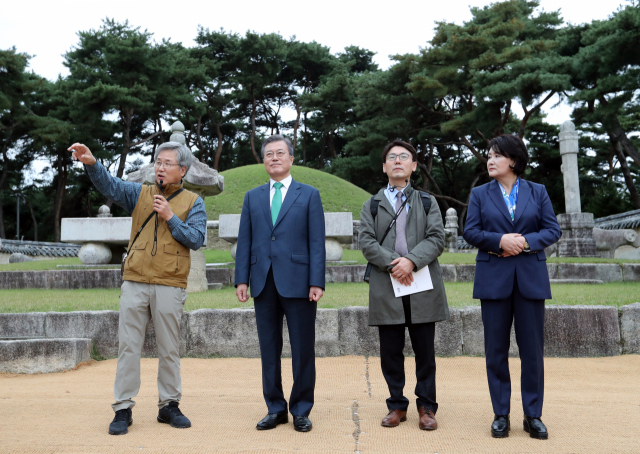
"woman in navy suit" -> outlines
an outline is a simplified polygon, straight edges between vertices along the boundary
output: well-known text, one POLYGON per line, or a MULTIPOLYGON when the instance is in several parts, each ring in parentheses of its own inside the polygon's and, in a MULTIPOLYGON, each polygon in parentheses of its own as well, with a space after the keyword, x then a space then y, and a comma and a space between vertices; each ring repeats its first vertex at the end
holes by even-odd
POLYGON ((486 364, 490 395, 495 415, 491 428, 492 437, 507 438, 510 428, 509 420, 511 387, 508 360, 511 326, 513 321, 521 362, 521 389, 524 414, 523 428, 533 438, 548 439, 548 432, 541 420, 544 389, 544 368, 543 364, 545 299, 552 299, 544 249, 560 239, 561 231, 545 187, 522 179, 528 160, 527 150, 522 140, 512 135, 503 135, 490 140, 487 167, 493 181, 472 190, 463 237, 471 245, 478 248, 473 297, 480 300, 484 332, 486 364))

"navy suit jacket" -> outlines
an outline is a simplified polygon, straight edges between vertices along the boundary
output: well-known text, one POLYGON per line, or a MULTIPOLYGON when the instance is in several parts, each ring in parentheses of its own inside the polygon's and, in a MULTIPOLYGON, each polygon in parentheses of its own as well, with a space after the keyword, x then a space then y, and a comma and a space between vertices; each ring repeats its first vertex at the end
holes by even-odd
POLYGON ((504 299, 512 294, 516 275, 518 289, 526 299, 552 299, 546 261, 545 248, 557 242, 561 235, 561 231, 544 185, 539 184, 520 179, 519 191, 514 220, 512 221, 501 192, 498 182, 494 180, 472 190, 463 237, 471 245, 478 248, 476 263, 473 298, 478 299, 504 299), (536 255, 523 253, 510 257, 499 257, 488 252, 499 254, 501 237, 507 233, 518 233, 526 237, 531 251, 537 251, 536 255))
POLYGON ((236 253, 235 286, 244 283, 249 284, 252 298, 259 296, 264 287, 269 268, 273 267, 273 275, 278 292, 281 296, 289 298, 309 298, 310 285, 325 288, 325 230, 324 215, 319 191, 315 188, 292 180, 285 197, 277 219, 273 226, 270 209, 270 184, 265 184, 247 192, 243 204, 236 253))

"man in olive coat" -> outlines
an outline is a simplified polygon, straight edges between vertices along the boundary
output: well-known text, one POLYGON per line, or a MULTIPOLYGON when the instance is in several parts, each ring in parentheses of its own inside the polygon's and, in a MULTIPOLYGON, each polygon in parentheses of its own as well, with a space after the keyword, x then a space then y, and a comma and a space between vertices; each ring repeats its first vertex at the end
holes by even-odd
POLYGON ((412 346, 415 354, 417 383, 415 391, 420 419, 419 428, 425 430, 434 430, 438 427, 435 415, 437 409, 435 381, 436 369, 434 346, 435 322, 449 319, 449 312, 441 270, 437 259, 443 251, 445 243, 445 233, 441 214, 435 198, 431 197, 431 203, 427 213, 420 192, 411 188, 409 181, 412 172, 416 170, 417 156, 415 149, 409 144, 401 141, 394 141, 386 146, 382 154, 383 170, 389 177, 389 184, 363 205, 359 240, 364 257, 373 265, 370 277, 369 306, 369 326, 379 326, 381 367, 390 392, 387 404, 389 412, 383 419, 381 425, 387 427, 394 427, 405 421, 409 402, 402 392, 405 384, 404 360, 405 326, 409 329, 412 346), (389 275, 408 286, 413 280, 412 272, 428 266, 434 289, 396 298, 389 275), (383 243, 379 243, 397 212, 398 217, 383 243), (372 201, 379 206, 375 218, 371 212, 372 201))

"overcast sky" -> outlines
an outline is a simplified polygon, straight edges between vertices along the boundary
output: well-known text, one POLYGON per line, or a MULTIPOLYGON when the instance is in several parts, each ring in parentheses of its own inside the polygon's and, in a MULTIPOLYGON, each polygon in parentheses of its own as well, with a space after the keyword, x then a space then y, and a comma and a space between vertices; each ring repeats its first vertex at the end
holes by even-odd
MULTIPOLYGON (((325 0, 310 2, 286 0, 268 2, 253 0, 208 1, 198 0, 182 1, 100 0, 65 0, 59 1, 43 0, 13 1, 2 2, 0 21, 0 50, 15 46, 18 51, 32 55, 31 67, 35 72, 52 80, 68 73, 63 64, 63 54, 78 42, 76 31, 100 28, 102 18, 109 17, 121 22, 128 20, 133 25, 152 32, 157 41, 167 38, 191 47, 199 25, 215 30, 220 29, 243 34, 248 30, 264 33, 277 32, 287 38, 295 35, 299 41, 316 41, 331 48, 334 53, 342 51, 347 45, 356 45, 376 52, 375 61, 385 70, 391 63, 388 55, 418 52, 433 36, 434 22, 439 21, 461 23, 471 18, 469 6, 485 6, 492 2, 485 0, 400 0, 387 1, 325 0)), ((577 24, 606 18, 621 5, 628 4, 623 0, 541 0, 541 7, 546 11, 560 10, 565 21, 577 24)), ((548 121, 559 124, 569 118, 571 110, 568 106, 561 106, 550 110, 550 104, 545 109, 549 114, 548 121)))
MULTIPOLYGON (((30 0, 3 2, 0 20, 0 48, 5 49, 14 46, 20 51, 33 55, 31 66, 35 72, 51 79, 67 74, 62 55, 77 43, 76 31, 100 28, 102 18, 109 17, 121 21, 129 20, 130 24, 152 32, 156 40, 167 38, 191 47, 199 25, 215 30, 222 29, 243 34, 248 30, 264 33, 277 32, 287 38, 294 35, 301 41, 316 41, 331 48, 332 52, 339 52, 347 45, 357 45, 377 52, 375 60, 384 70, 390 65, 389 55, 416 52, 433 37, 434 22, 441 21, 460 23, 471 18, 469 7, 489 5, 490 1, 480 0, 405 0, 383 1, 327 0, 308 2, 285 0, 270 2, 253 0, 235 1, 146 1, 133 0, 121 1, 30 0)), ((620 4, 627 4, 622 0, 541 0, 541 7, 548 11, 560 9, 566 22, 580 23, 607 18, 620 4)))

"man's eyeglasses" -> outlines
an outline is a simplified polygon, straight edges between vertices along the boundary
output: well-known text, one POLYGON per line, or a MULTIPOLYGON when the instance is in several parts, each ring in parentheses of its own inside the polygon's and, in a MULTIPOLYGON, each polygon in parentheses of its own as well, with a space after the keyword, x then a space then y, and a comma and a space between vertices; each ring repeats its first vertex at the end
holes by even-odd
POLYGON ((179 166, 179 164, 177 163, 166 162, 164 163, 160 161, 156 161, 155 163, 155 167, 157 168, 164 167, 165 169, 169 169, 173 166, 179 166))
MULTIPOLYGON (((282 158, 288 153, 284 150, 280 149, 275 152, 275 156, 277 156, 278 158, 282 158)), ((264 154, 264 158, 269 160, 273 158, 274 156, 274 152, 270 151, 264 154)))
POLYGON ((406 153, 401 153, 403 154, 398 155, 391 153, 389 154, 388 154, 386 159, 389 161, 393 162, 394 161, 399 157, 401 161, 406 161, 411 158, 411 155, 406 153))

